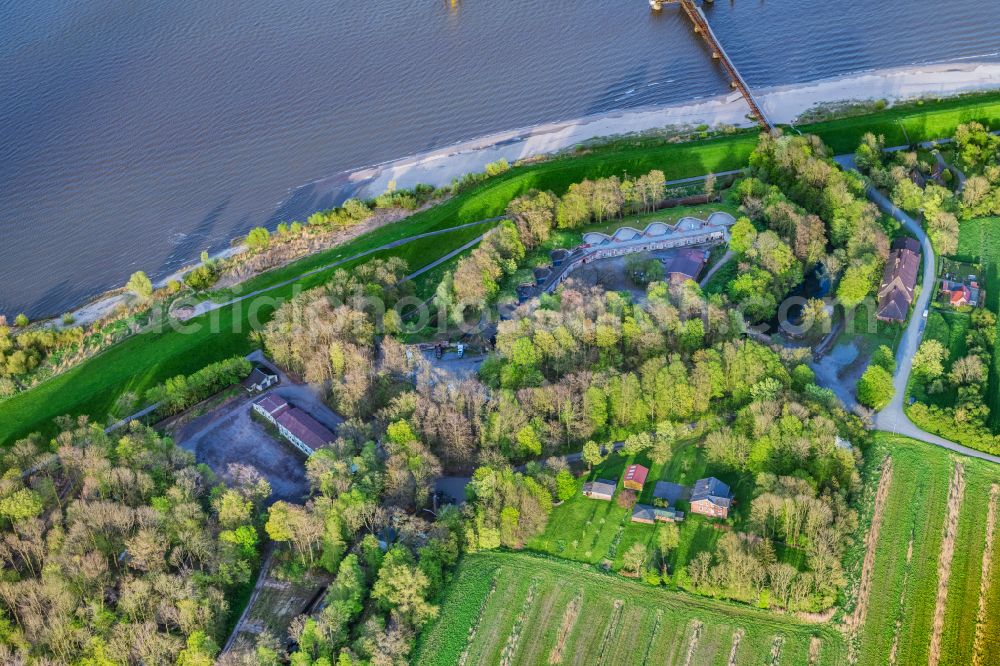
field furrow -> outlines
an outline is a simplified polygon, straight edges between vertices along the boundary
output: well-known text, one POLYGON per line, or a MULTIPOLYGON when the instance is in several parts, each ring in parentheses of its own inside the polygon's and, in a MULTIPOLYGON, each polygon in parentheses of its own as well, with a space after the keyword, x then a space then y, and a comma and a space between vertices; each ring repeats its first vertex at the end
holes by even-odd
POLYGON ((865 552, 856 604, 853 614, 848 618, 847 626, 851 642, 851 650, 849 657, 852 663, 857 662, 857 654, 855 648, 858 633, 864 624, 867 616, 877 551, 882 523, 888 498, 892 483, 893 471, 893 461, 892 457, 886 457, 883 463, 876 493, 871 525, 865 537, 865 552))
POLYGON ((937 569, 937 587, 928 662, 930 666, 937 666, 940 661, 941 651, 941 643, 945 620, 945 608, 948 597, 948 587, 951 575, 952 564, 958 527, 959 512, 961 508, 965 490, 965 477, 964 468, 961 463, 956 463, 952 477, 947 504, 947 515, 944 525, 937 569))
POLYGON ((972 663, 982 596, 983 571, 987 539, 991 481, 990 476, 966 467, 966 489, 958 521, 954 553, 951 570, 947 604, 939 663, 951 666, 964 666, 972 663))
POLYGON ((986 525, 985 543, 982 561, 980 582, 972 663, 976 666, 983 666, 988 660, 986 649, 988 606, 990 591, 990 582, 993 575, 993 562, 996 533, 998 496, 1000 496, 1000 486, 994 483, 990 488, 989 504, 986 525))

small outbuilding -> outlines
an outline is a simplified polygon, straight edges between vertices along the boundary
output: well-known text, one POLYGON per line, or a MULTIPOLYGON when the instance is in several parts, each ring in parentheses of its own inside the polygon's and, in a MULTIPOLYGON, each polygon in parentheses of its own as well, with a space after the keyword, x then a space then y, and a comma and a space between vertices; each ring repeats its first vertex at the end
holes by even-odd
POLYGON ((278 383, 279 379, 277 375, 266 371, 259 366, 254 368, 248 377, 242 381, 242 385, 247 392, 251 394, 258 393, 263 391, 278 383))
POLYGON ((633 509, 631 521, 646 524, 653 524, 656 522, 679 522, 683 519, 684 513, 671 509, 665 509, 643 504, 637 504, 633 509))
POLYGON ((612 499, 616 488, 616 482, 612 480, 602 479, 598 479, 594 481, 584 483, 583 488, 583 492, 584 496, 594 499, 609 501, 612 499))
POLYGON ((648 468, 637 464, 631 464, 626 470, 623 480, 623 484, 625 488, 638 491, 642 490, 649 472, 648 468))

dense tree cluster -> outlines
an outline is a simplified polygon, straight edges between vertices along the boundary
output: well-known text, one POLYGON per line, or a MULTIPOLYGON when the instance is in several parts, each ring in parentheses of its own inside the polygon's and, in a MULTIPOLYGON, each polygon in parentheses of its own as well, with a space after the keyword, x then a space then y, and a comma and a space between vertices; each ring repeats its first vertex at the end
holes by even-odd
POLYGON ((950 358, 949 350, 936 339, 925 339, 913 359, 913 377, 928 396, 950 393, 954 396, 949 406, 914 403, 907 412, 919 423, 936 431, 947 432, 958 439, 994 450, 998 449, 995 437, 989 431, 986 425, 989 409, 984 400, 997 332, 997 316, 988 310, 976 308, 971 315, 971 325, 966 334, 966 354, 958 358, 950 358))
MULTIPOLYGON (((859 168, 868 175, 873 184, 887 191, 894 204, 912 215, 923 218, 925 228, 936 250, 944 254, 953 254, 957 251, 958 233, 958 215, 961 206, 944 177, 938 176, 938 182, 924 177, 936 170, 931 165, 919 162, 916 151, 900 151, 891 154, 884 152, 884 138, 867 132, 856 152, 856 158, 859 168)), ((941 174, 951 177, 950 171, 943 170, 941 174)))
POLYGON ((801 261, 822 260, 831 274, 841 274, 836 296, 846 309, 861 303, 873 290, 888 252, 888 239, 877 208, 865 198, 864 184, 860 178, 839 169, 829 158, 826 146, 815 136, 775 136, 764 134, 750 159, 750 171, 752 178, 739 186, 741 201, 751 220, 777 234, 784 245, 778 246, 772 238, 765 247, 783 260, 770 262, 777 267, 785 266, 790 255, 801 261))
POLYGON ((548 240, 553 228, 572 229, 593 222, 599 222, 629 214, 654 210, 661 204, 667 194, 664 172, 655 170, 635 179, 611 177, 571 184, 564 196, 558 197, 552 193, 533 190, 511 201, 506 210, 507 221, 487 234, 478 248, 458 263, 454 272, 445 276, 436 293, 435 302, 440 312, 447 312, 454 323, 460 322, 467 311, 478 312, 498 296, 502 279, 516 271, 525 254, 548 240))
MULTIPOLYGON (((375 366, 375 342, 377 333, 398 333, 403 322, 395 306, 412 292, 412 283, 401 281, 408 269, 404 260, 394 257, 387 260, 374 260, 350 270, 337 270, 326 287, 313 289, 298 295, 281 306, 261 333, 261 338, 270 356, 280 365, 301 376, 308 381, 332 386, 335 407, 347 416, 366 416, 372 413, 373 394, 385 389, 391 381, 393 363, 383 363, 382 370, 375 366)), ((387 361, 399 362, 398 354, 385 353, 387 361)))
MULTIPOLYGON (((265 529, 272 540, 288 547, 279 553, 278 574, 293 579, 314 568, 336 575, 317 614, 296 618, 288 632, 297 649, 287 656, 292 664, 405 664, 417 630, 438 612, 432 601, 441 591, 448 569, 457 561, 463 529, 461 516, 453 506, 441 509, 432 523, 413 511, 427 505, 433 479, 441 473, 432 454, 421 444, 406 421, 394 418, 412 402, 398 399, 383 409, 375 424, 388 422, 381 447, 370 439, 371 428, 356 422, 340 430, 344 435, 333 446, 316 452, 307 462, 307 474, 313 493, 305 506, 278 501, 269 510, 265 529)), ((263 637, 254 650, 236 650, 251 663, 276 663, 283 650, 274 648, 270 637, 263 637)))
POLYGON ((223 389, 244 379, 249 375, 253 367, 250 361, 242 357, 234 357, 210 364, 190 375, 178 375, 148 390, 145 396, 150 403, 160 403, 158 411, 164 414, 174 414, 209 397, 223 389))
POLYGON ((250 469, 232 469, 233 487, 220 486, 208 468, 194 465, 194 457, 148 429, 136 425, 111 437, 83 418, 77 421, 63 420, 52 450, 35 438, 19 441, 3 455, 4 476, 0 488, 0 557, 5 575, 0 583, 0 662, 9 663, 157 664, 210 663, 216 654, 227 615, 226 592, 249 582, 257 555, 257 518, 271 487, 250 469))

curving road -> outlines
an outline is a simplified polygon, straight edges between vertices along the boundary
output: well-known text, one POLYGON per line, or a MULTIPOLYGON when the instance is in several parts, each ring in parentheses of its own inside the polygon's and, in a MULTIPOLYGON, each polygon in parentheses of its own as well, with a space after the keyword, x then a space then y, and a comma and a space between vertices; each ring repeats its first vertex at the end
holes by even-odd
MULTIPOLYGON (((908 383, 912 370, 912 360, 923 338, 925 321, 923 314, 928 308, 935 289, 935 255, 929 239, 920 224, 910 216, 892 204, 888 198, 870 185, 866 190, 870 199, 882 210, 901 222, 906 229, 920 241, 923 254, 923 273, 920 293, 909 321, 904 331, 896 353, 896 370, 893 380, 895 392, 892 401, 874 416, 873 423, 876 430, 902 435, 951 450, 969 456, 1000 464, 1000 457, 966 447, 923 430, 915 425, 905 413, 904 405, 908 383)), ((853 156, 836 156, 836 161, 846 169, 856 169, 853 156)))

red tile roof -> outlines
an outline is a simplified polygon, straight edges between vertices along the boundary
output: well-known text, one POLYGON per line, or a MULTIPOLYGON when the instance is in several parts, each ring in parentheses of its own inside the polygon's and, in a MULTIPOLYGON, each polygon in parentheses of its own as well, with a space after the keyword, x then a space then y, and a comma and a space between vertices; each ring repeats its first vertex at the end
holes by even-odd
POLYGON ((950 301, 952 305, 959 305, 964 303, 968 303, 971 298, 971 291, 964 285, 960 285, 952 290, 950 291, 950 301))
POLYGON ((633 481, 639 484, 644 484, 649 471, 646 467, 636 464, 632 464, 627 468, 624 479, 626 481, 633 481))
POLYGON ((298 408, 292 408, 277 417, 277 422, 309 447, 315 449, 325 446, 334 441, 335 437, 328 429, 314 419, 310 415, 298 408))
POLYGON ((276 418, 281 414, 289 409, 289 403, 279 396, 273 393, 269 393, 256 400, 255 403, 265 410, 272 418, 276 418))

